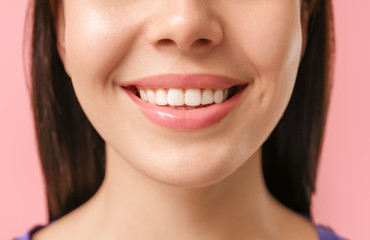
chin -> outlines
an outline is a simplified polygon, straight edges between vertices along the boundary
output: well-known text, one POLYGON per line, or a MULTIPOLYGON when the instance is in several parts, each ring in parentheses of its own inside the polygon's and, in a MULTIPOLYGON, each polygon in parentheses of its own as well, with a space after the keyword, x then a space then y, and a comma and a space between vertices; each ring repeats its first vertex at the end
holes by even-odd
POLYGON ((167 185, 185 188, 194 188, 207 186, 221 181, 231 175, 242 163, 239 161, 232 159, 229 154, 209 154, 209 150, 200 154, 199 152, 190 154, 177 152, 172 155, 165 154, 166 158, 162 156, 161 161, 157 161, 157 158, 152 158, 141 161, 134 167, 138 171, 153 180, 167 185), (146 164, 140 164, 142 162, 146 164))

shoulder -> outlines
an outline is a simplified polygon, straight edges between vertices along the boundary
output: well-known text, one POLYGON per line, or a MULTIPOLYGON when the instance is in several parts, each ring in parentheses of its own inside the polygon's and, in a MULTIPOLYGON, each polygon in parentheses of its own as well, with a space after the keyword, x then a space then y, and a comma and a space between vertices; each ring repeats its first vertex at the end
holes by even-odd
POLYGON ((24 235, 20 237, 15 238, 12 240, 30 240, 30 233, 29 232, 24 235))
POLYGON ((32 235, 39 230, 45 227, 43 226, 40 225, 33 227, 31 230, 24 235, 20 237, 15 238, 12 240, 30 240, 32 235))
POLYGON ((346 240, 346 238, 341 237, 334 232, 333 229, 330 228, 325 226, 319 225, 317 225, 315 226, 319 236, 319 240, 346 240))
MULTIPOLYGON (((319 225, 315 225, 319 238, 319 240, 348 240, 345 238, 341 237, 334 232, 331 228, 325 226, 319 225)), ((37 226, 33 228, 28 232, 24 235, 20 237, 15 238, 12 240, 31 240, 31 236, 38 231, 44 228, 46 226, 37 226)))

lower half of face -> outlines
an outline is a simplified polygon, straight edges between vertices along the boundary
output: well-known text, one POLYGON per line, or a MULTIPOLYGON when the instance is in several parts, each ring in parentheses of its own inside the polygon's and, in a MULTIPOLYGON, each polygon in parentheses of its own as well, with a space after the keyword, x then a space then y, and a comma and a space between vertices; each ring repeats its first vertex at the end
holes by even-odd
POLYGON ((181 186, 199 186, 214 183, 228 176, 247 161, 262 145, 279 121, 289 101, 294 85, 300 58, 302 41, 299 0, 242 1, 232 0, 200 1, 129 1, 107 0, 102 4, 97 1, 65 0, 64 5, 65 65, 69 72, 79 101, 88 118, 105 141, 120 157, 120 161, 126 161, 137 170, 151 178, 167 184, 181 186))

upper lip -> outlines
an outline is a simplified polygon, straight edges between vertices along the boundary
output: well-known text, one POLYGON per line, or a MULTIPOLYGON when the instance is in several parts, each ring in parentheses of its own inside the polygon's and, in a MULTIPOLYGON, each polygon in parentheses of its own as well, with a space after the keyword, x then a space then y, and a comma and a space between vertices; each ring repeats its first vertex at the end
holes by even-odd
POLYGON ((208 74, 161 74, 163 75, 158 75, 146 77, 129 82, 121 85, 123 87, 127 87, 134 86, 140 88, 180 88, 195 89, 199 88, 208 89, 225 89, 236 86, 249 84, 246 80, 242 80, 225 76, 220 75, 208 74))

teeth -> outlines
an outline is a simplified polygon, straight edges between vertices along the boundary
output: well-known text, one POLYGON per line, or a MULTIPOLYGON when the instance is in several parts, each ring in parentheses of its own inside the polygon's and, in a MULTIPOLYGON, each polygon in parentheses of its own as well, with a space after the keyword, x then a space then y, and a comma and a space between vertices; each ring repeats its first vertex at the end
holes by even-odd
POLYGON ((147 93, 147 98, 149 102, 149 103, 154 104, 156 103, 156 95, 154 91, 152 90, 148 90, 147 93))
POLYGON ((202 101, 202 105, 210 104, 214 102, 214 98, 212 90, 208 89, 205 89, 203 92, 202 101))
POLYGON ((185 104, 189 106, 197 106, 201 104, 201 90, 199 89, 187 89, 185 93, 185 104))
POLYGON ((222 103, 223 99, 223 90, 219 89, 215 91, 214 96, 214 102, 217 103, 222 103))
POLYGON ((180 106, 184 105, 184 97, 183 90, 181 89, 169 89, 168 92, 168 96, 167 100, 169 105, 176 106, 180 106))
POLYGON ((229 93, 229 89, 219 89, 215 90, 209 89, 185 89, 187 90, 179 89, 175 89, 171 88, 167 90, 165 89, 139 89, 139 94, 141 99, 150 103, 162 106, 168 105, 171 107, 178 109, 185 109, 183 110, 193 109, 197 106, 202 105, 206 105, 214 103, 219 104, 224 102, 227 98, 229 93))
POLYGON ((167 105, 167 92, 163 89, 158 89, 156 92, 156 104, 159 105, 167 105))
POLYGON ((146 92, 144 90, 140 89, 140 98, 144 100, 144 101, 148 101, 146 92))

